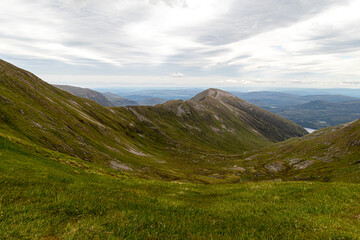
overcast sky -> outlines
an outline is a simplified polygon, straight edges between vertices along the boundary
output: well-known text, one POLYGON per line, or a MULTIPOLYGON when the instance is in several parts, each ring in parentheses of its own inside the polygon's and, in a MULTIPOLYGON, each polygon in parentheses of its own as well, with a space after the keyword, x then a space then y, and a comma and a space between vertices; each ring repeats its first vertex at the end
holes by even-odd
POLYGON ((230 87, 255 86, 326 87, 360 87, 360 0, 105 0, 0 0, 0 58, 33 72, 48 82, 87 87, 106 87, 110 86, 125 87, 230 87))

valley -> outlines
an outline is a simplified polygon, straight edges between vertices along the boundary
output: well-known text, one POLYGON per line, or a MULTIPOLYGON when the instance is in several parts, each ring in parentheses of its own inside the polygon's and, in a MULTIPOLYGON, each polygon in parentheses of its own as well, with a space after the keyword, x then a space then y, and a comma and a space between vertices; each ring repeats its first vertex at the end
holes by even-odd
POLYGON ((243 239, 357 239, 360 234, 359 222, 360 180, 360 120, 322 129, 311 134, 299 125, 223 90, 212 88, 199 92, 186 100, 174 100, 152 106, 106 107, 88 99, 96 95, 79 97, 48 84, 29 72, 1 60, 0 69, 0 231, 5 239, 243 239))

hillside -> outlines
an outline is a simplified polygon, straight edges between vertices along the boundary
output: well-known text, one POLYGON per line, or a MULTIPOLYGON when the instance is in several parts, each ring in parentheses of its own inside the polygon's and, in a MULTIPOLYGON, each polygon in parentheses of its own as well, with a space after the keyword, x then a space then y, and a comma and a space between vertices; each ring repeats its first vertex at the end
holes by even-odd
POLYGON ((255 180, 275 179, 290 180, 336 181, 355 182, 360 183, 360 161, 359 157, 360 149, 360 119, 353 122, 333 127, 320 130, 301 138, 293 139, 273 145, 260 151, 248 153, 240 160, 234 162, 237 166, 241 168, 244 178, 255 180))
MULTIPOLYGON (((0 61, 1 80, 0 97, 1 131, 30 141, 41 146, 92 162, 100 163, 122 171, 128 171, 135 175, 148 178, 187 179, 193 181, 209 182, 224 181, 237 177, 231 174, 221 179, 212 177, 214 173, 213 166, 222 166, 236 154, 240 154, 246 151, 260 148, 274 142, 306 134, 304 129, 282 118, 254 106, 227 93, 228 97, 221 99, 208 95, 205 101, 174 101, 155 106, 140 106, 109 108, 104 107, 90 100, 74 96, 46 83, 30 73, 5 62, 0 61), (245 104, 249 108, 244 108, 241 104, 245 104)), ((226 93, 216 89, 219 94, 226 93)))

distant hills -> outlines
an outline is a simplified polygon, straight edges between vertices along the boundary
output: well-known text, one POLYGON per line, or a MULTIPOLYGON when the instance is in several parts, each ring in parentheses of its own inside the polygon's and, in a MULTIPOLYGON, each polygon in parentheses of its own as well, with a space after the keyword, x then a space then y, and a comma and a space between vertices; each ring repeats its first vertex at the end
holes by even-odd
POLYGON ((303 104, 308 103, 312 101, 322 101, 332 103, 337 103, 349 101, 360 100, 360 99, 353 97, 341 95, 332 95, 328 94, 316 95, 299 95, 281 92, 259 91, 261 92, 250 92, 246 93, 240 92, 231 92, 235 95, 245 100, 253 103, 259 106, 267 109, 284 108, 303 104))
POLYGON ((341 95, 332 95, 328 94, 318 95, 309 95, 301 96, 293 94, 277 92, 259 92, 241 93, 235 92, 234 94, 248 101, 272 112, 280 115, 304 127, 315 129, 320 129, 326 127, 334 126, 355 120, 360 118, 360 106, 359 108, 360 99, 353 97, 341 95))
POLYGON ((130 99, 126 98, 114 93, 110 92, 99 92, 91 89, 85 88, 76 87, 68 85, 53 85, 72 94, 76 96, 86 98, 94 101, 104 106, 121 106, 144 105, 155 105, 160 104, 166 102, 166 100, 161 98, 148 96, 143 97, 139 98, 134 97, 135 100, 130 99))
POLYGON ((74 95, 92 100, 104 106, 113 106, 113 102, 109 101, 106 96, 105 96, 99 92, 86 88, 82 88, 73 86, 65 85, 53 85, 56 87, 66 91, 74 95))
POLYGON ((335 103, 328 102, 316 100, 303 104, 284 108, 274 109, 269 109, 273 112, 278 114, 303 126, 315 129, 319 129, 332 126, 338 125, 343 123, 352 121, 360 118, 360 100, 335 103))

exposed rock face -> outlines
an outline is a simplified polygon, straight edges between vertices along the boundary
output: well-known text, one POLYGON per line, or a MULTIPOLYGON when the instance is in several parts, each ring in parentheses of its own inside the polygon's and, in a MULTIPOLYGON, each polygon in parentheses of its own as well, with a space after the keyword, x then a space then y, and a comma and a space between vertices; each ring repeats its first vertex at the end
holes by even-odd
POLYGON ((269 170, 271 172, 272 172, 276 173, 281 171, 285 169, 285 165, 284 167, 283 163, 279 162, 272 162, 274 163, 270 163, 266 165, 265 164, 265 168, 269 170))

